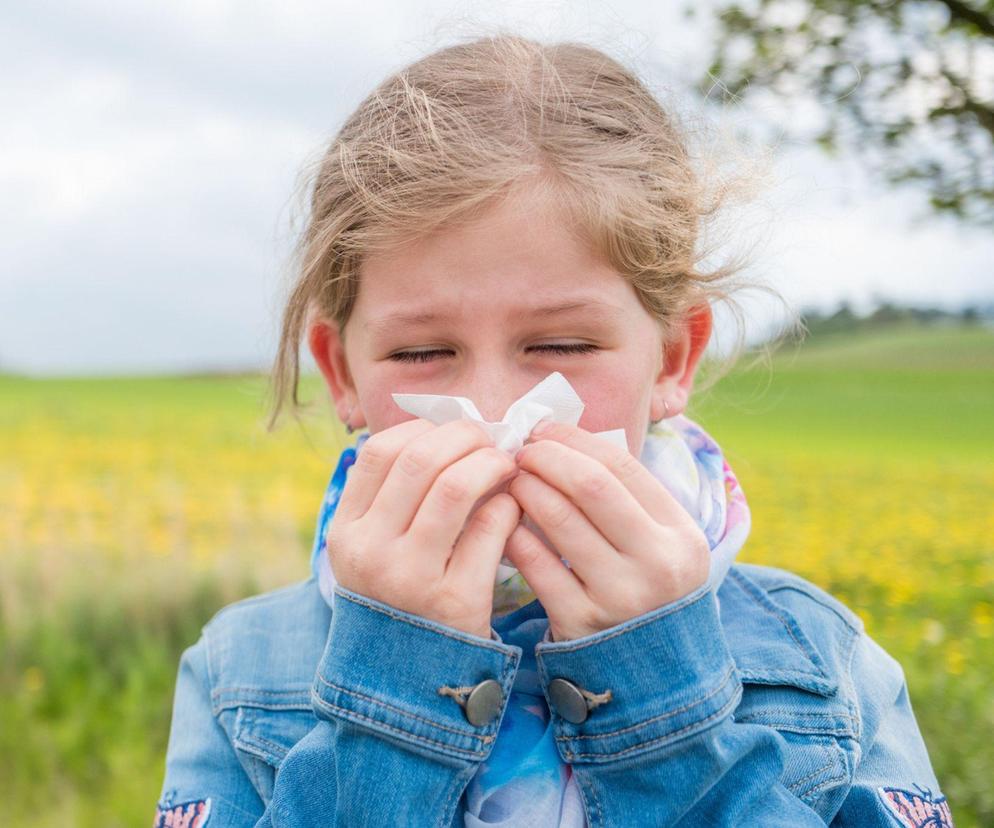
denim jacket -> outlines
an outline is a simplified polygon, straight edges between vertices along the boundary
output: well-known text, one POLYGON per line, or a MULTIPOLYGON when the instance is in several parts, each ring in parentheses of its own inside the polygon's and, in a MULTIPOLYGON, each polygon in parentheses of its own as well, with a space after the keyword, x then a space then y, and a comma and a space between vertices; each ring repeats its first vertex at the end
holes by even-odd
MULTIPOLYGON (((739 564, 732 567, 717 593, 704 587, 675 602, 586 637, 553 643, 547 634, 535 651, 544 692, 556 676, 612 698, 577 725, 561 717, 550 700, 558 750, 578 781, 589 828, 637 826, 836 826, 953 825, 911 708, 901 666, 863 631, 859 617, 814 585, 781 569, 739 564)), ((437 689, 498 680, 505 705, 523 650, 502 642, 494 631, 486 640, 337 587, 332 613, 313 579, 233 604, 219 612, 181 658, 157 825, 220 828, 231 826, 462 826, 461 797, 473 774, 494 745, 503 712, 485 725, 474 726, 457 700, 437 689)))

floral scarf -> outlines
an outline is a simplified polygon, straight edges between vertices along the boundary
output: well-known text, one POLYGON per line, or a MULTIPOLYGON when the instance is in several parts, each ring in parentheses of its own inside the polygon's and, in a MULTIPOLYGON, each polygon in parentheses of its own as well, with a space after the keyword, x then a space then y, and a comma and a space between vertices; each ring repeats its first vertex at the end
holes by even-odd
MULTIPOLYGON (((521 574, 514 570, 510 576, 495 584, 492 626, 504 643, 522 647, 522 656, 494 747, 469 783, 463 799, 465 827, 502 826, 506 828, 579 828, 586 825, 582 801, 569 765, 562 762, 555 745, 553 726, 538 674, 534 648, 542 640, 549 625, 545 611, 521 574)), ((750 531, 750 513, 742 489, 716 442, 698 424, 681 414, 650 425, 639 459, 695 520, 707 538, 712 553, 708 585, 716 591, 750 531)), ((333 607, 335 579, 325 550, 325 535, 346 481, 347 472, 369 434, 365 432, 342 453, 327 488, 318 517, 312 553, 312 567, 325 600, 333 607)))

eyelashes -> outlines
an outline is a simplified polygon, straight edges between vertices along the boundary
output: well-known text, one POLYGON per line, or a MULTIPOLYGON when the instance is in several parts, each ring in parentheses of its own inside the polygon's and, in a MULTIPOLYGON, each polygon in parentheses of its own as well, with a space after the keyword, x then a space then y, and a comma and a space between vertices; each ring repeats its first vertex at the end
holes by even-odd
MULTIPOLYGON (((400 352, 390 355, 389 359, 400 362, 424 362, 433 361, 439 354, 450 354, 451 351, 444 349, 433 349, 429 350, 400 352)), ((550 344, 534 346, 536 350, 548 351, 557 354, 584 354, 597 350, 597 346, 589 343, 571 343, 567 344, 550 344)))

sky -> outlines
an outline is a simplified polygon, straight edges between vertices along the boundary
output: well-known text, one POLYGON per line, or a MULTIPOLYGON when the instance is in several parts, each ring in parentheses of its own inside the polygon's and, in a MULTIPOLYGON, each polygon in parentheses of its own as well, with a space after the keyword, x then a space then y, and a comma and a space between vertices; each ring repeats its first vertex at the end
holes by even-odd
MULTIPOLYGON (((788 112, 784 101, 721 102, 720 90, 700 88, 709 25, 681 17, 682 2, 458 2, 454 0, 370 0, 366 2, 76 2, 3 3, 0 17, 0 369, 38 376, 98 375, 268 369, 275 354, 291 246, 300 227, 302 170, 320 156, 348 114, 388 74, 443 45, 503 27, 544 41, 582 39, 621 59, 689 112, 701 112, 721 135, 731 135, 788 112)), ((830 160, 802 141, 774 140, 766 187, 725 226, 730 251, 749 247, 753 261, 744 275, 776 288, 792 308, 834 308, 843 298, 864 312, 880 298, 948 307, 994 299, 992 234, 928 216, 916 190, 887 191, 872 181, 854 157, 830 160)), ((784 306, 759 293, 743 295, 750 340, 764 336, 784 318, 784 306)), ((715 345, 728 341, 728 317, 718 308, 715 345)), ((811 114, 800 105, 788 118, 800 123, 811 114)))

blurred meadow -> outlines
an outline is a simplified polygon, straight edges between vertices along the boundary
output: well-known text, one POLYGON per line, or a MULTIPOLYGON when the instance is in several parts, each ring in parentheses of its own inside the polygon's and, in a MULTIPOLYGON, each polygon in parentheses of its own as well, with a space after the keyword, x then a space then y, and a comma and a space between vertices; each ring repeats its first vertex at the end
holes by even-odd
MULTIPOLYGON (((290 422, 272 435, 264 431, 263 376, 46 380, 0 377, 0 779, 0 826, 130 826, 150 823, 161 783, 178 656, 217 609, 234 599, 306 577, 315 518, 325 484, 344 442, 317 376, 304 377, 302 397, 318 401, 304 432, 290 422)), ((994 509, 994 330, 977 326, 905 326, 879 332, 827 335, 781 349, 771 367, 740 368, 695 400, 689 412, 721 444, 751 506, 754 528, 739 560, 787 567, 833 593, 860 614, 872 635, 904 665, 914 708, 959 828, 994 825, 994 509)))

